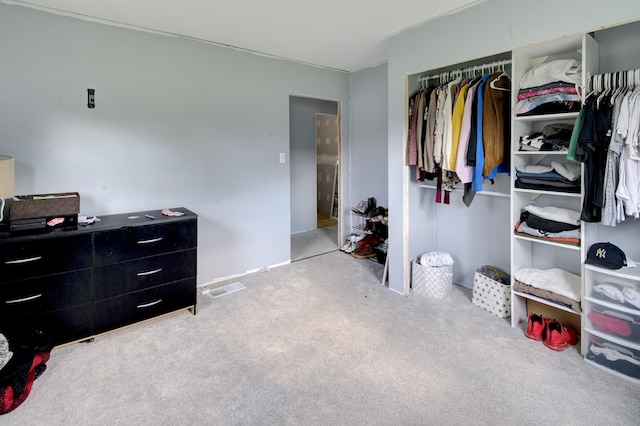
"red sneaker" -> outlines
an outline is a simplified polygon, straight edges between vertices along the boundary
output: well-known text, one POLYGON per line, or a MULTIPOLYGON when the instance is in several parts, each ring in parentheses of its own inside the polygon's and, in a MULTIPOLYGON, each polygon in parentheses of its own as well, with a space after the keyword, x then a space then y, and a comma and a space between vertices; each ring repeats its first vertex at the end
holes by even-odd
POLYGON ((540 315, 534 313, 530 313, 528 317, 528 323, 527 328, 525 332, 525 337, 538 341, 542 340, 546 337, 544 335, 549 319, 544 318, 540 315))
POLYGON ((553 350, 558 351, 563 351, 568 346, 577 344, 577 334, 572 328, 564 325, 552 319, 547 325, 545 333, 544 345, 553 350))

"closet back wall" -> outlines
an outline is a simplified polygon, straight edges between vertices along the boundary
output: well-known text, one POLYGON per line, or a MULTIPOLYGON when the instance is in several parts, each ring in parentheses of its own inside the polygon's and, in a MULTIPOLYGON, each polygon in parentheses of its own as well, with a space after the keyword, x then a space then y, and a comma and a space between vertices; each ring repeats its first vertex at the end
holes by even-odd
MULTIPOLYGON (((410 177, 404 161, 405 149, 404 140, 405 118, 408 90, 405 76, 464 62, 570 34, 586 32, 616 23, 638 19, 640 15, 640 3, 635 0, 613 0, 605 2, 597 0, 569 0, 561 2, 546 0, 534 2, 523 0, 488 0, 451 15, 447 15, 402 32, 389 39, 389 130, 388 161, 390 209, 404 214, 390 223, 389 255, 390 259, 390 289, 403 293, 409 290, 410 274, 410 260, 425 250, 435 248, 435 237, 432 224, 425 221, 420 206, 423 189, 409 182, 410 177)), ((484 220, 488 219, 491 212, 487 211, 484 220)), ((504 226, 511 227, 507 221, 504 226)))
MULTIPOLYGON (((0 7, 0 153, 16 157, 16 194, 76 191, 81 193, 81 213, 90 215, 184 206, 199 214, 198 280, 199 284, 290 260, 289 97, 291 93, 348 103, 348 74, 340 72, 257 55, 177 37, 166 36, 100 24, 2 3, 0 7), (95 89, 96 108, 87 109, 87 88, 95 89), (281 165, 278 154, 285 153, 287 161, 281 165)), ((348 109, 343 110, 343 161, 348 164, 348 109)))

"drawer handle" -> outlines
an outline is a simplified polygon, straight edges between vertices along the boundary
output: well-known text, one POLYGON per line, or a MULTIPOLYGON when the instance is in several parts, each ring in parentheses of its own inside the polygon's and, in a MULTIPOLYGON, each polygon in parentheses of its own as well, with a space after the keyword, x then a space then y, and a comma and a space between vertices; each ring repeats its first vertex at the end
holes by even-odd
POLYGON ((31 301, 36 299, 42 297, 42 294, 37 294, 37 295, 26 297, 25 298, 9 300, 5 301, 5 304, 14 304, 31 301))
POLYGON ((137 276, 146 276, 158 273, 158 272, 162 271, 162 268, 159 268, 157 269, 145 272, 141 272, 137 273, 137 276))
POLYGON ((153 306, 162 302, 162 299, 158 299, 158 300, 144 304, 138 305, 137 308, 139 309, 141 308, 145 308, 153 306))
POLYGON ((42 256, 38 256, 34 257, 9 261, 5 261, 5 264, 9 265, 12 264, 20 264, 32 262, 42 259, 42 256))
POLYGON ((158 242, 162 240, 163 238, 164 237, 159 237, 157 238, 156 238, 148 240, 143 240, 136 242, 139 244, 148 244, 158 242))

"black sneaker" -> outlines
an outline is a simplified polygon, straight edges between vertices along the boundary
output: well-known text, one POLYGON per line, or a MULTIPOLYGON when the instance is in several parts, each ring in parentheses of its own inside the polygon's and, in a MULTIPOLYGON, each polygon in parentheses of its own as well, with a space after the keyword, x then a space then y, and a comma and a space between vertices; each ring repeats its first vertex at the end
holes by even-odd
POLYGON ((370 197, 369 199, 368 197, 366 211, 365 210, 364 214, 368 214, 367 215, 377 207, 377 203, 375 197, 370 197))

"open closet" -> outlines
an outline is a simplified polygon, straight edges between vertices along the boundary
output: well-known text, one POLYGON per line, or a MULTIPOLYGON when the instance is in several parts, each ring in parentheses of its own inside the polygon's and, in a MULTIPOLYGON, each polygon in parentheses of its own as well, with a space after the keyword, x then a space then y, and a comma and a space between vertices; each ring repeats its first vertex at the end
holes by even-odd
MULTIPOLYGON (((477 149, 483 147, 474 143, 482 133, 482 117, 478 117, 477 112, 483 113, 483 96, 477 96, 480 87, 494 85, 502 96, 506 96, 508 106, 511 63, 511 52, 423 72, 409 77, 409 88, 407 132, 407 161, 410 183, 418 188, 419 210, 412 212, 411 240, 413 252, 420 254, 431 251, 449 252, 454 260, 453 282, 472 288, 475 269, 482 265, 491 264, 505 270, 509 270, 509 232, 504 225, 509 219, 509 194, 508 153, 497 173, 483 175, 483 168, 478 161, 475 167, 468 166, 464 154, 468 151, 468 158, 477 161, 477 149), (438 129, 422 129, 419 120, 411 122, 411 115, 433 114, 438 101, 446 102, 445 115, 436 120, 438 129), (420 138, 421 131, 426 136, 432 131, 451 135, 451 139, 458 139, 461 132, 474 148, 467 146, 446 147, 451 143, 438 140, 435 145, 429 137, 420 138), (429 95, 429 102, 421 101, 421 94, 429 95), (448 90, 448 100, 441 97, 448 90), (434 163, 439 163, 439 170, 434 169, 434 163), (439 153, 430 160, 434 150, 439 153), (413 143, 414 133, 418 139, 413 143), (472 109, 477 111, 471 116, 472 109)), ((508 149, 508 123, 501 130, 508 149)), ((427 125, 433 126, 428 118, 427 125)))
MULTIPOLYGON (((585 263, 589 249, 596 242, 610 242, 621 248, 628 259, 640 261, 640 221, 640 158, 638 146, 640 103, 634 102, 640 91, 640 44, 637 39, 640 23, 634 22, 589 33, 578 34, 408 76, 406 111, 406 154, 410 191, 419 197, 418 207, 410 212, 409 252, 414 255, 431 251, 449 252, 455 260, 453 282, 472 288, 474 271, 481 265, 491 264, 511 273, 511 326, 525 328, 530 312, 543 312, 547 318, 560 318, 579 332, 578 348, 587 362, 627 379, 640 381, 640 266, 613 270, 585 263), (410 136, 424 131, 411 116, 429 113, 429 104, 418 95, 454 83, 456 94, 470 96, 459 85, 466 80, 497 78, 509 79, 508 113, 501 125, 506 137, 502 172, 491 176, 485 168, 479 180, 449 176, 430 169, 432 158, 420 158, 419 153, 426 154, 425 139, 410 136), (517 286, 515 277, 521 270, 544 270, 559 269, 571 275, 574 286, 567 299, 517 286), (576 219, 576 225, 556 233, 529 227, 526 219, 542 211, 542 217, 549 212, 560 212, 576 219), (539 79, 541 72, 557 76, 559 72, 571 78, 539 79), (595 126, 594 136, 590 136, 588 126, 595 126), (621 110, 627 114, 617 122, 621 110)), ((457 173, 460 157, 443 152, 440 168, 457 173)))

